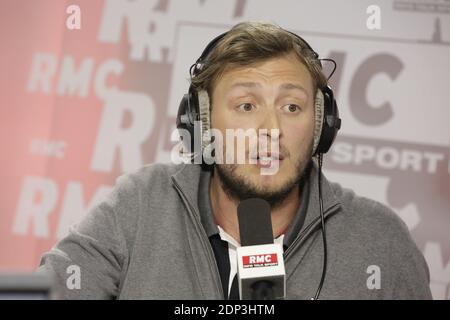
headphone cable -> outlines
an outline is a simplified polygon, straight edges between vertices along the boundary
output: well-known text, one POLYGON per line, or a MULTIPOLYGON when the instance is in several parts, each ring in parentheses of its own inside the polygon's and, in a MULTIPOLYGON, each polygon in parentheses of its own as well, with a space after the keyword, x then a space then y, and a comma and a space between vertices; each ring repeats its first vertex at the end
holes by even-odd
POLYGON ((327 78, 327 83, 332 76, 336 70, 337 66, 336 61, 330 58, 322 58, 317 60, 321 61, 319 62, 324 61, 328 61, 333 63, 333 69, 329 76, 327 78))
POLYGON ((319 166, 318 175, 318 185, 319 197, 320 213, 322 233, 323 245, 324 256, 323 257, 323 266, 321 278, 320 282, 313 300, 318 300, 321 291, 325 278, 327 266, 327 251, 326 232, 324 215, 323 210, 322 187, 321 181, 322 171, 323 154, 319 152, 318 159, 318 168, 319 166))

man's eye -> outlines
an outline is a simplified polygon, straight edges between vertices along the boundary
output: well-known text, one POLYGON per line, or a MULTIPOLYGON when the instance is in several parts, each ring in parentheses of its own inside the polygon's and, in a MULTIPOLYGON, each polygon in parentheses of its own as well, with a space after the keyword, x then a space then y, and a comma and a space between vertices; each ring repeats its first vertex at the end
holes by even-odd
POLYGON ((239 111, 246 112, 250 112, 255 107, 252 104, 248 103, 244 103, 238 106, 239 111))
POLYGON ((286 105, 282 107, 283 111, 285 111, 289 113, 293 113, 299 111, 300 109, 301 108, 297 105, 293 104, 290 104, 286 105))

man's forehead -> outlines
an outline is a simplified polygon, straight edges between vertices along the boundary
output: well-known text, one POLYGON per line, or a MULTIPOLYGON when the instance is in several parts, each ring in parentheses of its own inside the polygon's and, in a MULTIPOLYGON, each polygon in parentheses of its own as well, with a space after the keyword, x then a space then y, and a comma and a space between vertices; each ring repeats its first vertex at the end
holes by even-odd
POLYGON ((266 82, 276 82, 280 89, 287 90, 302 90, 307 93, 307 89, 312 87, 312 78, 309 71, 300 60, 293 54, 279 57, 275 57, 252 64, 244 66, 232 66, 226 67, 220 78, 218 79, 217 84, 221 83, 226 85, 230 89, 237 87, 241 87, 251 89, 258 89, 266 82))

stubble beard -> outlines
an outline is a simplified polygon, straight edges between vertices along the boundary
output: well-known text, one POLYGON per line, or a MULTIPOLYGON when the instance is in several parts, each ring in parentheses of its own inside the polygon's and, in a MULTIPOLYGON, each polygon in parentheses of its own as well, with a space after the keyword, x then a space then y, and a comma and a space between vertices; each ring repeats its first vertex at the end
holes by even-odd
MULTIPOLYGON (((216 167, 221 186, 227 196, 232 200, 238 203, 249 198, 260 198, 266 200, 270 205, 272 210, 282 205, 294 188, 298 185, 300 191, 302 190, 308 177, 309 177, 313 162, 311 157, 300 157, 296 163, 293 177, 276 190, 264 190, 264 188, 260 186, 256 186, 252 183, 249 183, 248 178, 241 174, 235 173, 239 165, 235 164, 216 164, 216 167)), ((312 147, 307 149, 307 154, 311 154, 312 147)))

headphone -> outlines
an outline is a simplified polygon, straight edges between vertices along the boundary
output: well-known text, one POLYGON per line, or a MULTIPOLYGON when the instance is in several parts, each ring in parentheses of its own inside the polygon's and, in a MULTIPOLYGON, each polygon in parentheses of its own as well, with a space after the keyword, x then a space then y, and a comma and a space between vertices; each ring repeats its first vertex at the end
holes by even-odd
MULTIPOLYGON (((191 84, 188 93, 184 94, 179 106, 176 121, 177 129, 185 129, 190 135, 190 139, 186 139, 181 133, 183 145, 189 150, 194 150, 195 146, 195 138, 200 134, 202 152, 211 143, 210 128, 210 100, 206 90, 196 90, 191 84), (200 121, 201 125, 196 127, 194 125, 196 121, 200 121)), ((312 156, 326 153, 330 148, 341 126, 341 122, 337 105, 331 87, 327 85, 323 89, 318 88, 316 94, 314 106, 315 110, 314 137, 312 156)), ((217 36, 206 46, 201 55, 191 67, 190 72, 191 79, 200 73, 204 67, 206 58, 216 46, 228 33, 228 31, 217 36)), ((314 57, 322 68, 319 56, 304 39, 292 32, 285 30, 294 36, 311 51, 314 57)))

